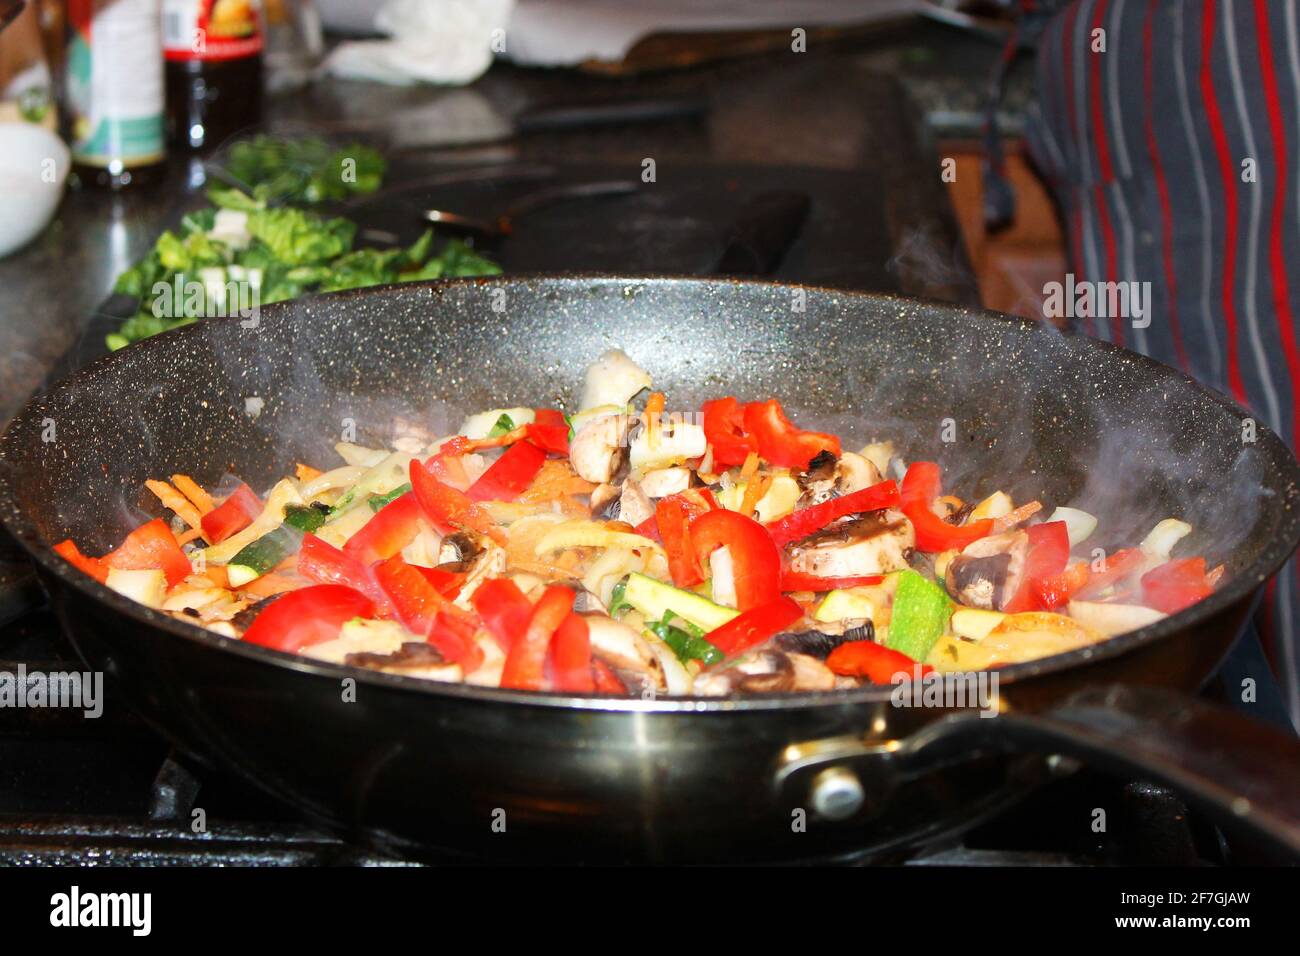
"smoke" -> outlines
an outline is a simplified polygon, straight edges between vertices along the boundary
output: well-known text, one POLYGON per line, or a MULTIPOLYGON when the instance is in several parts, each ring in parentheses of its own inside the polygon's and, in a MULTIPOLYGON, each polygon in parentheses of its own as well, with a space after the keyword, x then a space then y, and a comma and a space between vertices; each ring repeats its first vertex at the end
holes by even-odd
POLYGON ((1266 538, 1260 523, 1278 519, 1263 484, 1270 476, 1266 454, 1242 439, 1239 420, 1173 372, 1049 328, 911 300, 808 290, 805 309, 785 286, 711 286, 706 296, 693 284, 591 281, 565 287, 531 286, 528 280, 493 280, 306 299, 265 309, 258 328, 215 319, 118 354, 77 387, 50 393, 61 435, 27 498, 36 511, 47 497, 64 510, 55 533, 109 546, 156 508, 142 482, 184 471, 209 488, 231 473, 261 492, 302 462, 324 469, 340 463, 333 446, 340 440, 391 448, 404 439, 426 442, 455 431, 466 413, 494 407, 573 407, 585 365, 609 347, 620 346, 652 373, 672 412, 694 413, 706 399, 732 394, 743 401, 780 398, 796 425, 837 433, 852 451, 871 441, 892 440, 904 460, 938 460, 947 490, 971 502, 1001 489, 1017 500, 1083 508, 1101 521, 1087 548, 1136 544, 1162 517, 1181 517, 1197 529, 1177 553, 1202 554, 1240 570, 1266 538), (493 312, 493 291, 507 290, 504 311, 493 312), (255 417, 245 403, 262 401, 255 417))
POLYGON ((886 262, 886 271, 898 278, 900 289, 907 293, 932 297, 954 298, 953 292, 971 293, 977 289, 976 279, 969 269, 961 239, 942 236, 937 226, 926 225, 906 229, 896 243, 896 254, 886 262))

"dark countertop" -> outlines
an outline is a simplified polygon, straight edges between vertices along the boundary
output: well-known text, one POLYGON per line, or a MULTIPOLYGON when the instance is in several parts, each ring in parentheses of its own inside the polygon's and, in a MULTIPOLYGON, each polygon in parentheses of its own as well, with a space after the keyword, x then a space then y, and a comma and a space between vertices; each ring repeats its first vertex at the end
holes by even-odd
MULTIPOLYGON (((527 162, 597 161, 638 163, 648 155, 658 162, 785 165, 852 171, 912 138, 900 127, 899 90, 885 75, 896 77, 920 104, 906 114, 940 121, 938 135, 962 137, 980 102, 971 92, 983 89, 997 47, 944 27, 918 23, 849 48, 732 61, 678 72, 625 79, 587 77, 560 70, 524 70, 499 64, 470 88, 508 115, 527 103, 605 95, 621 97, 689 91, 707 96, 712 112, 701 122, 673 122, 622 130, 530 136, 512 143, 457 151, 456 163, 516 159, 527 162)), ((54 224, 28 248, 0 263, 0 421, 6 420, 85 333, 87 322, 110 288, 114 277, 138 258, 194 198, 186 161, 174 160, 167 181, 133 196, 69 190, 54 224)), ((429 87, 394 88, 329 80, 271 100, 270 120, 310 126, 378 115, 448 94, 429 87)), ((891 227, 956 235, 938 178, 916 172, 926 157, 897 156, 894 181, 863 184, 886 194, 891 227)), ((904 282, 905 291, 957 298, 963 292, 904 282)))

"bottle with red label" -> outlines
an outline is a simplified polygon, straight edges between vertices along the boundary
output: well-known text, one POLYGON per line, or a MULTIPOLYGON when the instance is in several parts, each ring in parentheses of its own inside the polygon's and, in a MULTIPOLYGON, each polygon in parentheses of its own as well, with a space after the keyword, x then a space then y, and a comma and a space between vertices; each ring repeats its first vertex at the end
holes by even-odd
POLYGON ((262 121, 264 27, 260 0, 162 0, 168 141, 179 149, 200 152, 220 146, 233 135, 262 121))

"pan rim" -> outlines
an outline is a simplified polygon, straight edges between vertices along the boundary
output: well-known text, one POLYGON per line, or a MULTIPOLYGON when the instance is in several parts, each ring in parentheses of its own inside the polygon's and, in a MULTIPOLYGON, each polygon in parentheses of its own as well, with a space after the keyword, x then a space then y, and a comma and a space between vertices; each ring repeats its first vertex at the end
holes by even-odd
MULTIPOLYGON (((0 435, 0 522, 42 573, 131 619, 192 642, 308 676, 337 680, 348 676, 368 684, 418 694, 528 706, 604 712, 667 713, 721 713, 871 705, 889 702, 894 686, 877 685, 847 690, 778 693, 748 697, 636 698, 514 690, 409 677, 311 659, 295 653, 264 648, 215 633, 132 601, 75 569, 39 537, 33 521, 18 507, 4 454, 19 422, 27 418, 45 395, 99 375, 116 360, 111 352, 37 392, 13 417, 0 435)), ((1300 462, 1275 432, 1261 422, 1255 443, 1276 459, 1279 451, 1290 458, 1287 517, 1252 566, 1233 577, 1223 589, 1184 611, 1137 630, 1065 653, 1011 665, 997 670, 1000 688, 1130 653, 1204 621, 1246 599, 1284 566, 1300 541, 1300 462)), ((324 294, 265 306, 261 315, 272 320, 298 303, 368 298, 387 292, 424 289, 437 293, 449 288, 490 284, 529 284, 678 287, 690 285, 770 289, 798 288, 830 296, 941 308, 984 321, 1008 322, 1034 334, 1043 334, 1040 323, 987 309, 922 297, 762 279, 653 274, 618 274, 579 272, 525 273, 390 284, 324 294)), ((1154 359, 1105 341, 1070 333, 1053 333, 1112 356, 1117 355, 1197 390, 1206 400, 1239 417, 1251 414, 1231 398, 1154 359)), ((138 350, 163 348, 176 337, 200 334, 193 325, 162 332, 129 347, 138 350)), ((312 321, 311 311, 298 309, 294 321, 312 321)), ((201 323, 242 321, 239 316, 205 319, 201 323)))

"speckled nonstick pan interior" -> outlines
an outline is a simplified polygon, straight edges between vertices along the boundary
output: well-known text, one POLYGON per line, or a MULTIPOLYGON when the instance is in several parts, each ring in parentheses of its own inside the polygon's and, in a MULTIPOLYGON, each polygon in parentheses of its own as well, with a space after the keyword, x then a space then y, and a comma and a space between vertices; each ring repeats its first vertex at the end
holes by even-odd
POLYGON ((1035 762, 1005 752, 1056 747, 1144 768, 1215 806, 1245 792, 1262 810, 1244 821, 1289 845, 1300 768, 1282 735, 1145 687, 1195 691, 1229 648, 1261 584, 1281 566, 1300 538, 1296 459, 1267 428, 1243 426, 1243 410, 1165 367, 1121 350, 1001 316, 916 300, 736 280, 567 276, 467 280, 360 290, 264 308, 255 328, 219 318, 156 337, 88 366, 35 399, 0 438, 0 517, 34 560, 60 619, 90 666, 105 670, 145 716, 199 757, 236 768, 267 789, 353 837, 414 854, 434 846, 511 857, 696 859, 798 857, 896 846, 970 820, 1017 789, 1035 762), (988 720, 890 706, 887 690, 718 701, 597 701, 437 684, 325 665, 229 641, 130 603, 64 565, 47 546, 70 535, 91 553, 108 549, 155 506, 142 491, 144 479, 183 471, 208 484, 230 473, 266 487, 298 461, 332 462, 332 444, 353 424, 360 443, 391 440, 394 420, 454 428, 460 412, 504 405, 572 405, 584 365, 608 347, 619 345, 651 371, 673 410, 693 411, 708 396, 781 397, 799 423, 836 430, 850 443, 892 437, 905 457, 935 458, 967 497, 1001 489, 1099 514, 1098 545, 1129 543, 1171 513, 1197 526, 1187 550, 1228 564, 1228 583, 1194 609, 1098 647, 1003 670, 1004 717, 988 720), (824 804, 837 771, 850 775, 851 814, 824 804), (791 836, 791 807, 824 806, 807 833, 791 836), (1234 782, 1217 793, 1197 783, 1197 773, 1234 782), (1256 768, 1254 758, 1281 745, 1284 759, 1256 768), (505 840, 490 827, 496 810, 511 821, 505 840), (357 702, 341 700, 342 679, 356 678, 357 702))

